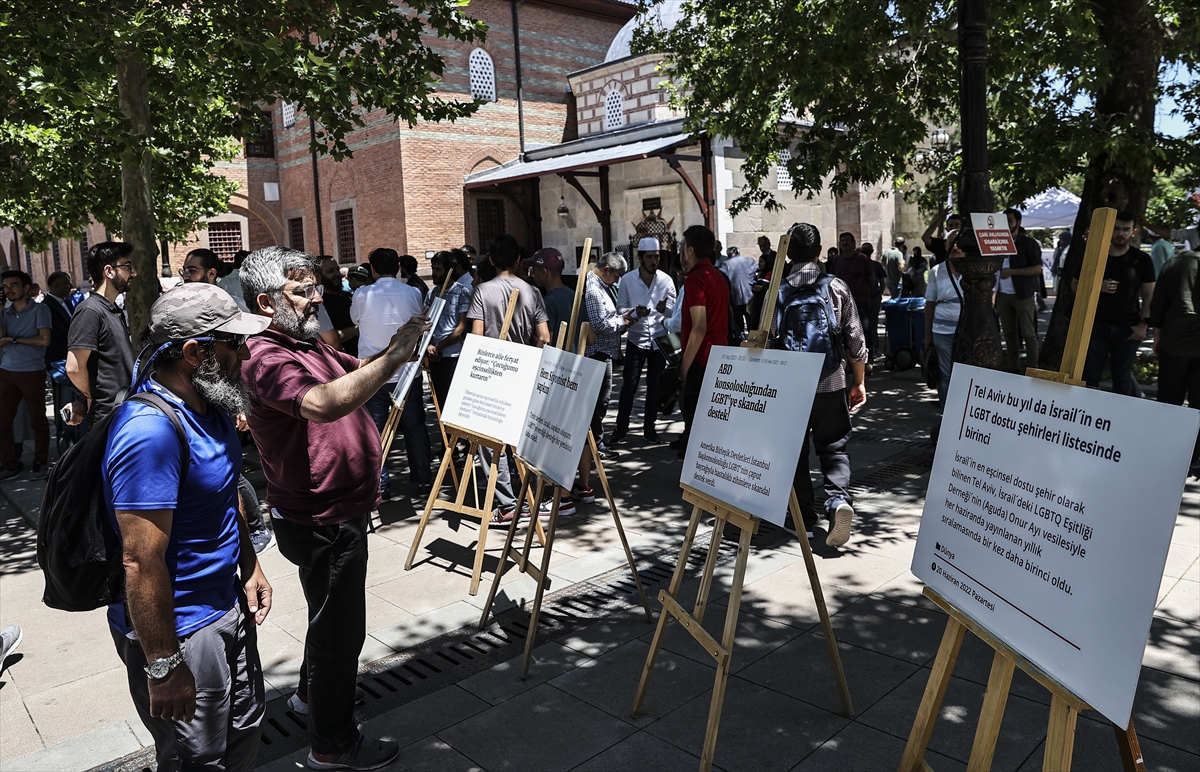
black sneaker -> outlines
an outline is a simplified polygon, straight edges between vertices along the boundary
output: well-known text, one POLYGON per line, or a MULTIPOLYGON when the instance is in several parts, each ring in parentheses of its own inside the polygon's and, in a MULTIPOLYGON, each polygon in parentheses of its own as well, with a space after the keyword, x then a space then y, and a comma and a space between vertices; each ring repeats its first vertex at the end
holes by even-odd
POLYGON ((19 465, 14 468, 0 468, 0 480, 6 480, 18 476, 23 470, 23 465, 19 465))
POLYGON ((31 468, 30 479, 45 479, 47 475, 47 464, 35 462, 31 468))
POLYGON ((651 428, 644 430, 643 435, 646 441, 649 443, 657 444, 661 442, 660 438, 656 430, 651 428))
POLYGON ((358 741, 348 750, 334 754, 318 754, 311 750, 307 758, 308 768, 316 770, 374 770, 386 765, 396 758, 400 749, 398 743, 388 740, 380 740, 360 735, 358 741))
POLYGON ((624 442, 627 436, 627 431, 617 430, 610 438, 610 443, 614 445, 624 442))

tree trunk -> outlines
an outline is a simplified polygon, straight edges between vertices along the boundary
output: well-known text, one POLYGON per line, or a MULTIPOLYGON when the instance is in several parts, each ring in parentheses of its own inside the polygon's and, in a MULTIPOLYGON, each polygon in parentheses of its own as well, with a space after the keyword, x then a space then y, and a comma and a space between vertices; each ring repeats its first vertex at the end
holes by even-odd
POLYGON ((120 108, 127 122, 129 146, 121 155, 122 182, 121 238, 134 247, 132 259, 138 275, 131 283, 125 302, 135 351, 141 350, 140 335, 147 325, 150 307, 161 292, 159 280, 159 252, 156 242, 152 199, 150 139, 149 92, 146 65, 131 52, 126 51, 117 64, 117 82, 120 108))
POLYGON ((1146 149, 1153 147, 1155 109, 1161 93, 1158 77, 1158 67, 1164 42, 1164 30, 1147 0, 1101 0, 1093 5, 1099 25, 1099 47, 1107 51, 1111 78, 1106 88, 1097 95, 1095 107, 1096 125, 1118 127, 1130 134, 1114 152, 1099 145, 1089 159, 1080 208, 1074 225, 1071 245, 1060 270, 1061 278, 1047 333, 1040 351, 1040 366, 1045 369, 1057 369, 1061 362, 1075 297, 1069 278, 1079 271, 1085 251, 1084 236, 1096 208, 1109 207, 1144 216, 1154 177, 1154 158, 1146 149))

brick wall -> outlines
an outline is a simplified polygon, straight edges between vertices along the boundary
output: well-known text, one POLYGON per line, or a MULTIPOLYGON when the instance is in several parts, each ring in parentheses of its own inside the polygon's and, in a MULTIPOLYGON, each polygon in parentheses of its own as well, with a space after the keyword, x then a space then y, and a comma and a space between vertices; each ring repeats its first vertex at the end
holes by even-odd
POLYGON ((632 126, 651 121, 679 117, 678 113, 669 107, 667 92, 660 87, 663 79, 658 73, 658 65, 665 57, 661 55, 644 55, 620 60, 574 74, 570 79, 571 89, 576 98, 578 132, 580 136, 605 132, 606 101, 610 92, 618 92, 621 96, 623 126, 632 126))

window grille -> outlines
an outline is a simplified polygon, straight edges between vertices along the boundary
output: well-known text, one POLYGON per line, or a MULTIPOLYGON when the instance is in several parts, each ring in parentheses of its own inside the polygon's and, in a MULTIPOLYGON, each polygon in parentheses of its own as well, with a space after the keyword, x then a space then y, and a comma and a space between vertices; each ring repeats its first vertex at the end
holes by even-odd
POLYGON ((89 281, 90 277, 87 265, 87 259, 90 246, 88 233, 85 229, 81 234, 79 241, 80 262, 82 278, 85 281, 89 281))
POLYGON ((791 176, 787 169, 787 165, 791 158, 789 150, 781 150, 779 156, 777 170, 777 188, 780 190, 793 190, 793 181, 791 176))
POLYGON ((469 74, 471 93, 474 98, 492 102, 497 101, 496 92, 494 63, 490 55, 481 48, 475 48, 469 56, 469 74))
POLYGON ((335 219, 338 259, 339 263, 352 263, 356 262, 354 210, 350 208, 335 211, 335 219))
POLYGON ((605 131, 621 128, 625 124, 623 108, 624 99, 620 91, 614 90, 608 92, 605 96, 605 110, 604 127, 605 131))
POLYGON ((222 260, 232 261, 235 253, 243 248, 241 226, 240 222, 210 222, 208 226, 209 242, 209 249, 216 253, 222 260))
POLYGON ((245 156, 249 157, 275 158, 273 130, 270 113, 263 113, 264 123, 259 130, 256 137, 247 139, 245 146, 245 156))
POLYGON ((290 102, 284 101, 281 106, 282 121, 282 125, 285 129, 293 127, 296 121, 295 115, 296 109, 296 105, 290 102))
POLYGON ((52 259, 55 272, 56 271, 62 271, 62 260, 61 249, 59 240, 52 241, 51 249, 52 259))
POLYGON ((289 246, 293 249, 304 251, 305 247, 304 238, 304 223, 303 218, 290 218, 287 222, 288 230, 289 246))
POLYGON ((478 199, 477 204, 477 213, 480 249, 487 249, 496 238, 505 232, 505 212, 504 201, 499 199, 478 199))

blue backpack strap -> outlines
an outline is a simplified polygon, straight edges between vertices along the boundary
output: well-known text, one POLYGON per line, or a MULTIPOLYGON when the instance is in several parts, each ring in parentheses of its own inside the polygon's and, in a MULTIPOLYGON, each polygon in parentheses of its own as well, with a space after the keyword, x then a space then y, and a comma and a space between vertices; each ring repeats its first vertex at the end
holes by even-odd
POLYGON ((152 406, 164 413, 173 425, 181 445, 180 491, 182 492, 183 485, 190 467, 190 445, 184 428, 175 409, 159 396, 151 392, 139 392, 128 397, 128 401, 137 401, 152 406))

